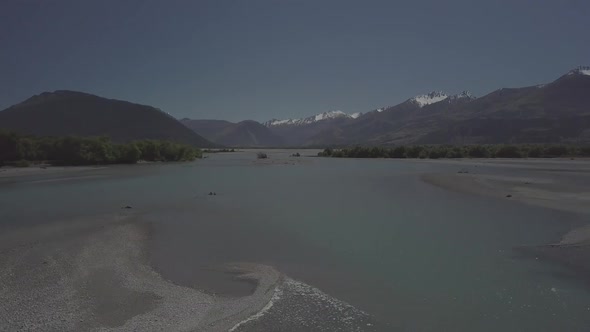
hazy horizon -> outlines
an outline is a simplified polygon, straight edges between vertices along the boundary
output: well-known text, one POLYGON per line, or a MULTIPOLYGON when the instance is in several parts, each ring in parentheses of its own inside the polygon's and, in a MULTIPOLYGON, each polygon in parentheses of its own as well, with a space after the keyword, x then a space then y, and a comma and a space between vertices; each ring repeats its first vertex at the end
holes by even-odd
POLYGON ((365 112, 380 107, 397 104, 413 96, 439 90, 452 94, 467 90, 479 97, 500 88, 527 86, 550 82, 577 66, 590 64, 590 43, 584 43, 589 26, 590 3, 583 1, 535 3, 524 1, 497 1, 474 5, 469 1, 421 1, 396 5, 387 1, 252 1, 246 2, 210 1, 144 1, 58 2, 9 0, 0 4, 0 40, 3 50, 0 54, 0 70, 5 78, 0 84, 0 110, 45 91, 74 90, 158 107, 178 118, 267 121, 272 118, 300 118, 326 111, 365 112))

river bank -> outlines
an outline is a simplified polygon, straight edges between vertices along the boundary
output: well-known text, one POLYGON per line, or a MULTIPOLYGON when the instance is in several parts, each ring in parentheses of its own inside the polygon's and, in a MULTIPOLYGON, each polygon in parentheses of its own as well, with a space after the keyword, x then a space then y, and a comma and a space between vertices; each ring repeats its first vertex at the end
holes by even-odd
POLYGON ((3 268, 0 277, 0 289, 3 299, 0 312, 1 331, 33 330, 54 331, 90 331, 107 329, 111 331, 168 331, 193 330, 226 331, 258 312, 268 304, 277 286, 282 279, 280 273, 270 267, 256 264, 231 264, 226 267, 229 272, 254 281, 257 286, 251 295, 238 298, 220 298, 191 288, 176 285, 164 279, 150 267, 146 244, 149 233, 149 225, 140 222, 134 214, 120 213, 115 215, 104 216, 21 229, 5 233, 0 238, 0 264, 3 268))
MULTIPOLYGON (((590 217, 590 160, 525 160, 521 161, 511 160, 487 160, 481 161, 461 160, 459 161, 440 161, 444 163, 450 163, 461 167, 456 174, 444 173, 432 173, 424 174, 420 177, 425 182, 448 190, 500 199, 510 200, 530 205, 582 215, 590 217), (493 173, 495 168, 513 172, 509 175, 498 175, 493 173)), ((564 234, 560 240, 546 245, 522 247, 516 249, 538 257, 542 257, 566 265, 590 277, 590 224, 571 230, 564 234)))
POLYGON ((0 167, 0 178, 6 178, 26 176, 42 175, 49 174, 56 175, 73 173, 100 169, 105 167, 103 166, 61 166, 39 165, 33 165, 35 166, 23 167, 0 167))
MULTIPOLYGON (((519 165, 496 167, 485 162, 471 166, 470 161, 412 161, 290 157, 292 151, 268 151, 275 164, 258 164, 255 151, 213 155, 195 163, 162 163, 113 166, 72 175, 18 177, 2 181, 0 219, 0 293, 7 296, 0 306, 0 329, 51 331, 100 330, 231 330, 244 332, 266 330, 388 331, 397 330, 435 331, 510 330, 528 331, 551 330, 585 331, 590 322, 587 313, 588 294, 585 285, 557 273, 570 271, 540 259, 521 259, 511 248, 559 242, 559 236, 584 222, 583 217, 517 202, 503 195, 493 197, 449 191, 426 183, 420 177, 426 174, 463 175, 485 174, 496 177, 552 177, 555 182, 584 186, 578 172, 535 171, 519 165)), ((566 241, 576 243, 579 237, 572 235, 566 241)))

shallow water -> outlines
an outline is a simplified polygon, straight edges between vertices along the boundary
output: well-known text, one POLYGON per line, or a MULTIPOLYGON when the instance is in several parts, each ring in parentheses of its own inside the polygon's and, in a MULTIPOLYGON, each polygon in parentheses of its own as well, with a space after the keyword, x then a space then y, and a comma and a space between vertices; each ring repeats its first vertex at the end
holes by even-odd
MULTIPOLYGON (((243 324, 237 330, 277 329, 308 330, 493 331, 585 331, 590 324, 590 292, 587 286, 564 269, 548 263, 516 255, 512 248, 521 245, 541 244, 554 241, 564 232, 586 220, 578 216, 524 205, 514 202, 454 193, 422 183, 419 175, 425 172, 457 172, 458 166, 390 160, 364 160, 309 158, 288 158, 289 151, 273 151, 266 162, 256 162, 254 152, 216 154, 194 163, 123 166, 52 177, 38 176, 0 182, 0 227, 16 227, 117 211, 123 206, 131 205, 140 218, 153 223, 151 254, 154 267, 167 279, 224 296, 238 296, 252 291, 252 284, 237 281, 215 268, 226 262, 252 262, 272 265, 290 277, 333 297, 332 302, 314 292, 293 292, 291 287, 283 291, 283 297, 259 319, 243 324), (345 303, 351 304, 359 315, 331 309, 327 303, 345 303), (302 311, 295 308, 313 308, 319 306, 327 310, 302 311), (289 164, 268 162, 290 160, 289 164), (217 195, 206 195, 213 190, 217 195)), ((516 171, 497 169, 497 173, 516 171)))

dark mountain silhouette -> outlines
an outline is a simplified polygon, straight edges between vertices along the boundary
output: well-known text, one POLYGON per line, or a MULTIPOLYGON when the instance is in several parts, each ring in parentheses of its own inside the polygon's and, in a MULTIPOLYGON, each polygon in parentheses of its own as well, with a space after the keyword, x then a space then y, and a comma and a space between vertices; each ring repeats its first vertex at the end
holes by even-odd
POLYGON ((204 135, 208 139, 216 143, 227 146, 238 147, 276 147, 283 146, 284 142, 282 138, 274 133, 267 127, 255 121, 248 120, 237 123, 233 123, 221 120, 193 120, 184 118, 180 121, 189 128, 204 135))
POLYGON ((18 133, 42 136, 109 136, 114 142, 126 142, 142 139, 156 139, 169 140, 189 144, 200 147, 211 147, 213 144, 189 129, 171 116, 154 107, 101 97, 81 92, 60 90, 53 92, 44 92, 0 112, 0 128, 14 131, 18 133))
POLYGON ((310 139, 321 133, 331 130, 335 130, 355 120, 346 118, 335 118, 332 119, 305 124, 295 125, 289 125, 273 126, 269 128, 274 134, 282 138, 285 144, 289 146, 304 146, 310 144, 310 139))
POLYGON ((75 135, 86 136, 107 135, 117 142, 145 138, 167 139, 209 147, 210 143, 195 132, 218 144, 239 147, 318 146, 424 144, 517 143, 533 143, 590 142, 590 68, 581 67, 571 71, 549 84, 518 88, 503 88, 476 99, 467 92, 452 97, 437 91, 411 98, 400 104, 361 114, 348 115, 338 111, 328 112, 302 119, 272 120, 264 125, 254 121, 231 122, 219 120, 181 120, 182 124, 167 114, 155 108, 71 91, 59 91, 41 94, 0 112, 0 127, 27 134, 46 135, 75 135))
POLYGON ((480 98, 465 97, 461 98, 451 97, 421 106, 412 99, 379 112, 368 113, 349 123, 338 128, 330 128, 309 139, 307 144, 315 146, 320 145, 382 145, 422 143, 429 144, 508 143, 546 143, 569 142, 588 142, 590 137, 590 76, 587 69, 580 68, 570 72, 551 83, 532 87, 500 89, 480 98))
POLYGON ((549 143, 568 142, 573 143, 590 142, 590 77, 575 70, 549 84, 515 89, 500 89, 489 94, 457 109, 454 117, 447 116, 444 126, 440 126, 431 132, 417 139, 418 142, 463 143, 549 143))
POLYGON ((384 108, 377 112, 369 112, 355 120, 349 122, 337 129, 333 128, 319 133, 315 136, 311 137, 307 144, 312 145, 324 145, 385 144, 390 141, 406 140, 411 134, 405 132, 404 128, 409 124, 417 122, 427 124, 429 118, 446 113, 460 105, 474 99, 466 93, 455 96, 447 96, 439 92, 432 92, 428 94, 411 98, 400 104, 384 108))
POLYGON ((184 118, 180 120, 181 123, 190 129, 198 133, 210 141, 215 142, 216 138, 222 131, 228 127, 235 125, 235 123, 223 120, 195 120, 187 118, 184 118))

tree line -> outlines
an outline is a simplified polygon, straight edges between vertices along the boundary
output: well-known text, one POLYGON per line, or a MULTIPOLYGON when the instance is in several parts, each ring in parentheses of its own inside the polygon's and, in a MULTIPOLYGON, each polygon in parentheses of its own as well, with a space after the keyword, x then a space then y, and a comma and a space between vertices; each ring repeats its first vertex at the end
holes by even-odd
POLYGON ((327 148, 323 151, 317 154, 321 157, 358 158, 413 158, 428 159, 451 158, 546 158, 569 157, 590 157, 590 145, 561 145, 557 144, 539 145, 516 145, 505 144, 501 145, 467 145, 463 146, 441 145, 420 145, 388 147, 357 147, 337 149, 327 148))
POLYGON ((107 137, 76 137, 72 136, 60 137, 42 137, 22 135, 11 132, 0 130, 0 166, 7 165, 27 166, 32 162, 44 162, 56 165, 85 165, 108 164, 134 164, 141 160, 146 161, 189 161, 201 157, 201 151, 189 145, 162 140, 140 140, 128 143, 114 143, 107 137))

